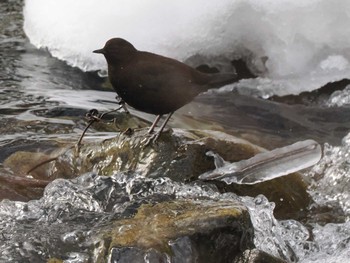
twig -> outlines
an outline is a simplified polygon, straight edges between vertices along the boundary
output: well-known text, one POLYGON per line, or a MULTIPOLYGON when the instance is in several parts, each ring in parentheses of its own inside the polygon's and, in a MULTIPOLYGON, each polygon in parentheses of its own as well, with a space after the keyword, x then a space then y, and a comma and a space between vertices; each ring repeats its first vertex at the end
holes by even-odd
POLYGON ((22 186, 31 187, 39 187, 43 188, 44 187, 52 181, 37 179, 33 178, 29 178, 17 176, 1 176, 0 179, 0 181, 4 181, 9 183, 18 185, 22 186))
POLYGON ((119 101, 121 102, 118 102, 121 106, 116 109, 99 114, 98 110, 94 109, 90 110, 86 115, 86 116, 89 120, 89 122, 88 124, 81 135, 76 145, 79 148, 81 144, 82 140, 90 126, 95 122, 98 122, 102 120, 104 116, 113 112, 115 112, 123 108, 125 110, 128 112, 123 101, 119 101))
POLYGON ((53 157, 46 160, 35 165, 35 166, 28 170, 26 174, 29 174, 36 169, 41 166, 47 163, 54 161, 58 159, 58 156, 54 157, 53 157))
MULTIPOLYGON (((122 107, 128 114, 129 112, 125 106, 125 102, 120 99, 122 98, 116 97, 117 101, 121 106, 116 109, 99 114, 98 110, 94 109, 90 110, 86 115, 89 121, 88 125, 86 126, 79 139, 76 145, 78 149, 81 144, 82 140, 90 126, 95 122, 98 122, 102 120, 104 116, 110 113, 115 112, 121 109, 122 107)), ((41 166, 47 163, 57 160, 59 156, 56 156, 39 163, 27 171, 27 174, 29 174, 36 169, 41 166)))

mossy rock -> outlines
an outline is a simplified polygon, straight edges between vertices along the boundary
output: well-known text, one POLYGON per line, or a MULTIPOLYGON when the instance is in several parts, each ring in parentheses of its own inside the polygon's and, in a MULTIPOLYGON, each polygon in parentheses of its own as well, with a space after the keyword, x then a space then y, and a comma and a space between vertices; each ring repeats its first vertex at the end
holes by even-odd
POLYGON ((254 247, 253 240, 253 230, 248 212, 244 206, 231 200, 226 201, 202 200, 198 201, 190 200, 174 200, 174 201, 155 204, 147 204, 141 205, 133 218, 120 220, 115 222, 112 229, 105 230, 104 239, 110 240, 109 253, 108 258, 119 258, 119 260, 130 260, 127 262, 145 262, 141 259, 152 257, 160 259, 171 258, 175 262, 185 256, 187 262, 228 262, 247 249, 254 247))

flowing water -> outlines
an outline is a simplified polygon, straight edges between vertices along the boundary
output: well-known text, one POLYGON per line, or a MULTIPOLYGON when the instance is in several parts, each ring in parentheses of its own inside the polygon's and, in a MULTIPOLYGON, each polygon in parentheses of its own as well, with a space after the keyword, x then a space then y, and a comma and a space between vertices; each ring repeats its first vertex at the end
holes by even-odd
MULTIPOLYGON (((319 164, 305 174, 312 181, 309 191, 316 204, 330 207, 330 212, 310 211, 310 219, 306 224, 293 220, 277 221, 272 214, 273 204, 261 196, 254 198, 241 198, 249 208, 252 214, 265 215, 264 220, 254 223, 257 228, 256 245, 265 251, 302 262, 349 262, 350 250, 350 227, 349 223, 350 207, 349 150, 350 109, 348 89, 338 91, 305 94, 294 100, 289 98, 282 99, 278 98, 268 100, 255 96, 254 92, 246 92, 241 89, 223 89, 202 94, 193 102, 176 112, 169 125, 179 128, 200 128, 221 130, 247 139, 261 146, 271 149, 302 140, 313 139, 323 145, 324 156, 319 164)), ((51 151, 59 141, 76 142, 87 122, 82 118, 88 110, 95 108, 102 111, 116 108, 115 94, 96 72, 85 72, 51 56, 47 50, 34 48, 23 32, 22 0, 7 0, 0 3, 0 176, 10 176, 2 164, 7 157, 18 151, 51 151)), ((109 200, 94 200, 93 193, 104 191, 108 192, 110 187, 123 189, 123 184, 130 184, 130 178, 96 179, 93 175, 85 175, 73 182, 59 179, 47 188, 43 199, 27 203, 5 200, 0 203, 0 262, 28 262, 20 260, 29 258, 29 262, 38 262, 52 254, 49 239, 61 239, 58 253, 66 253, 68 262, 82 262, 88 255, 74 252, 77 239, 85 240, 88 230, 97 221, 103 225, 110 215, 109 200), (65 207, 62 197, 68 199, 76 197, 75 207, 65 207), (67 209, 76 213, 72 218, 67 215, 67 209), (77 194, 71 194, 71 188, 80 189, 77 194), (67 196, 58 197, 63 188, 67 196), (85 207, 88 212, 81 212, 85 207), (101 180, 94 186, 96 180, 101 180)), ((22 189, 14 189, 11 200, 27 201, 38 193, 29 193, 22 189)), ((178 195, 184 194, 186 186, 168 181, 169 188, 161 191, 168 192, 171 184, 178 195)), ((208 195, 212 198, 234 198, 230 196, 217 197, 218 193, 195 188, 194 193, 208 195)), ((94 130, 87 136, 92 138, 110 136, 114 133, 94 130)), ((145 114, 133 111, 138 117, 151 121, 153 117, 145 114)), ((164 182, 150 180, 155 185, 164 187, 164 182)), ((119 213, 123 214, 132 203, 127 203, 119 213)), ((12 193, 10 184, 0 189, 12 193)), ((122 202, 123 198, 119 196, 112 199, 122 202)), ((8 199, 11 195, 0 194, 8 199)), ((93 245, 82 242, 87 247, 93 245)))

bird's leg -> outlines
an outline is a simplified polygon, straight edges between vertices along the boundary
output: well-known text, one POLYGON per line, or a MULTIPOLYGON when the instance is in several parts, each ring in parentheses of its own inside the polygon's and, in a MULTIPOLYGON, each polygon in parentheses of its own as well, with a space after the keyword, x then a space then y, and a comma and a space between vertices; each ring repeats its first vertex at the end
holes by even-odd
POLYGON ((154 130, 156 126, 156 125, 159 121, 162 116, 163 115, 157 115, 157 116, 150 128, 149 127, 148 133, 151 134, 154 130))
MULTIPOLYGON (((158 131, 148 138, 144 140, 144 146, 148 146, 151 142, 155 142, 157 140, 164 129, 166 125, 171 117, 173 113, 172 111, 171 113, 169 113, 162 125, 158 131)), ((156 119, 152 125, 150 129, 151 131, 151 128, 153 132, 156 123, 158 122, 162 115, 158 115, 156 119)))
POLYGON ((169 113, 165 120, 160 128, 157 133, 158 135, 156 139, 158 138, 160 134, 164 129, 166 125, 170 119, 173 113, 172 111, 171 113, 169 113))

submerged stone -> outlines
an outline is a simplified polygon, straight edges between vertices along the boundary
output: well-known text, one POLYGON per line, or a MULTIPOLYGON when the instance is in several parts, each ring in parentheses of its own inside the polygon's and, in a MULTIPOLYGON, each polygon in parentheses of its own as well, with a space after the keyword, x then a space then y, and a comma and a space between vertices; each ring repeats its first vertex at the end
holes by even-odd
POLYGON ((241 254, 245 250, 254 247, 253 240, 253 229, 248 212, 242 204, 232 201, 196 200, 176 200, 155 204, 145 204, 140 207, 133 218, 116 221, 111 229, 105 235, 105 239, 110 239, 109 254, 110 262, 219 262, 232 262, 236 256, 241 254))

